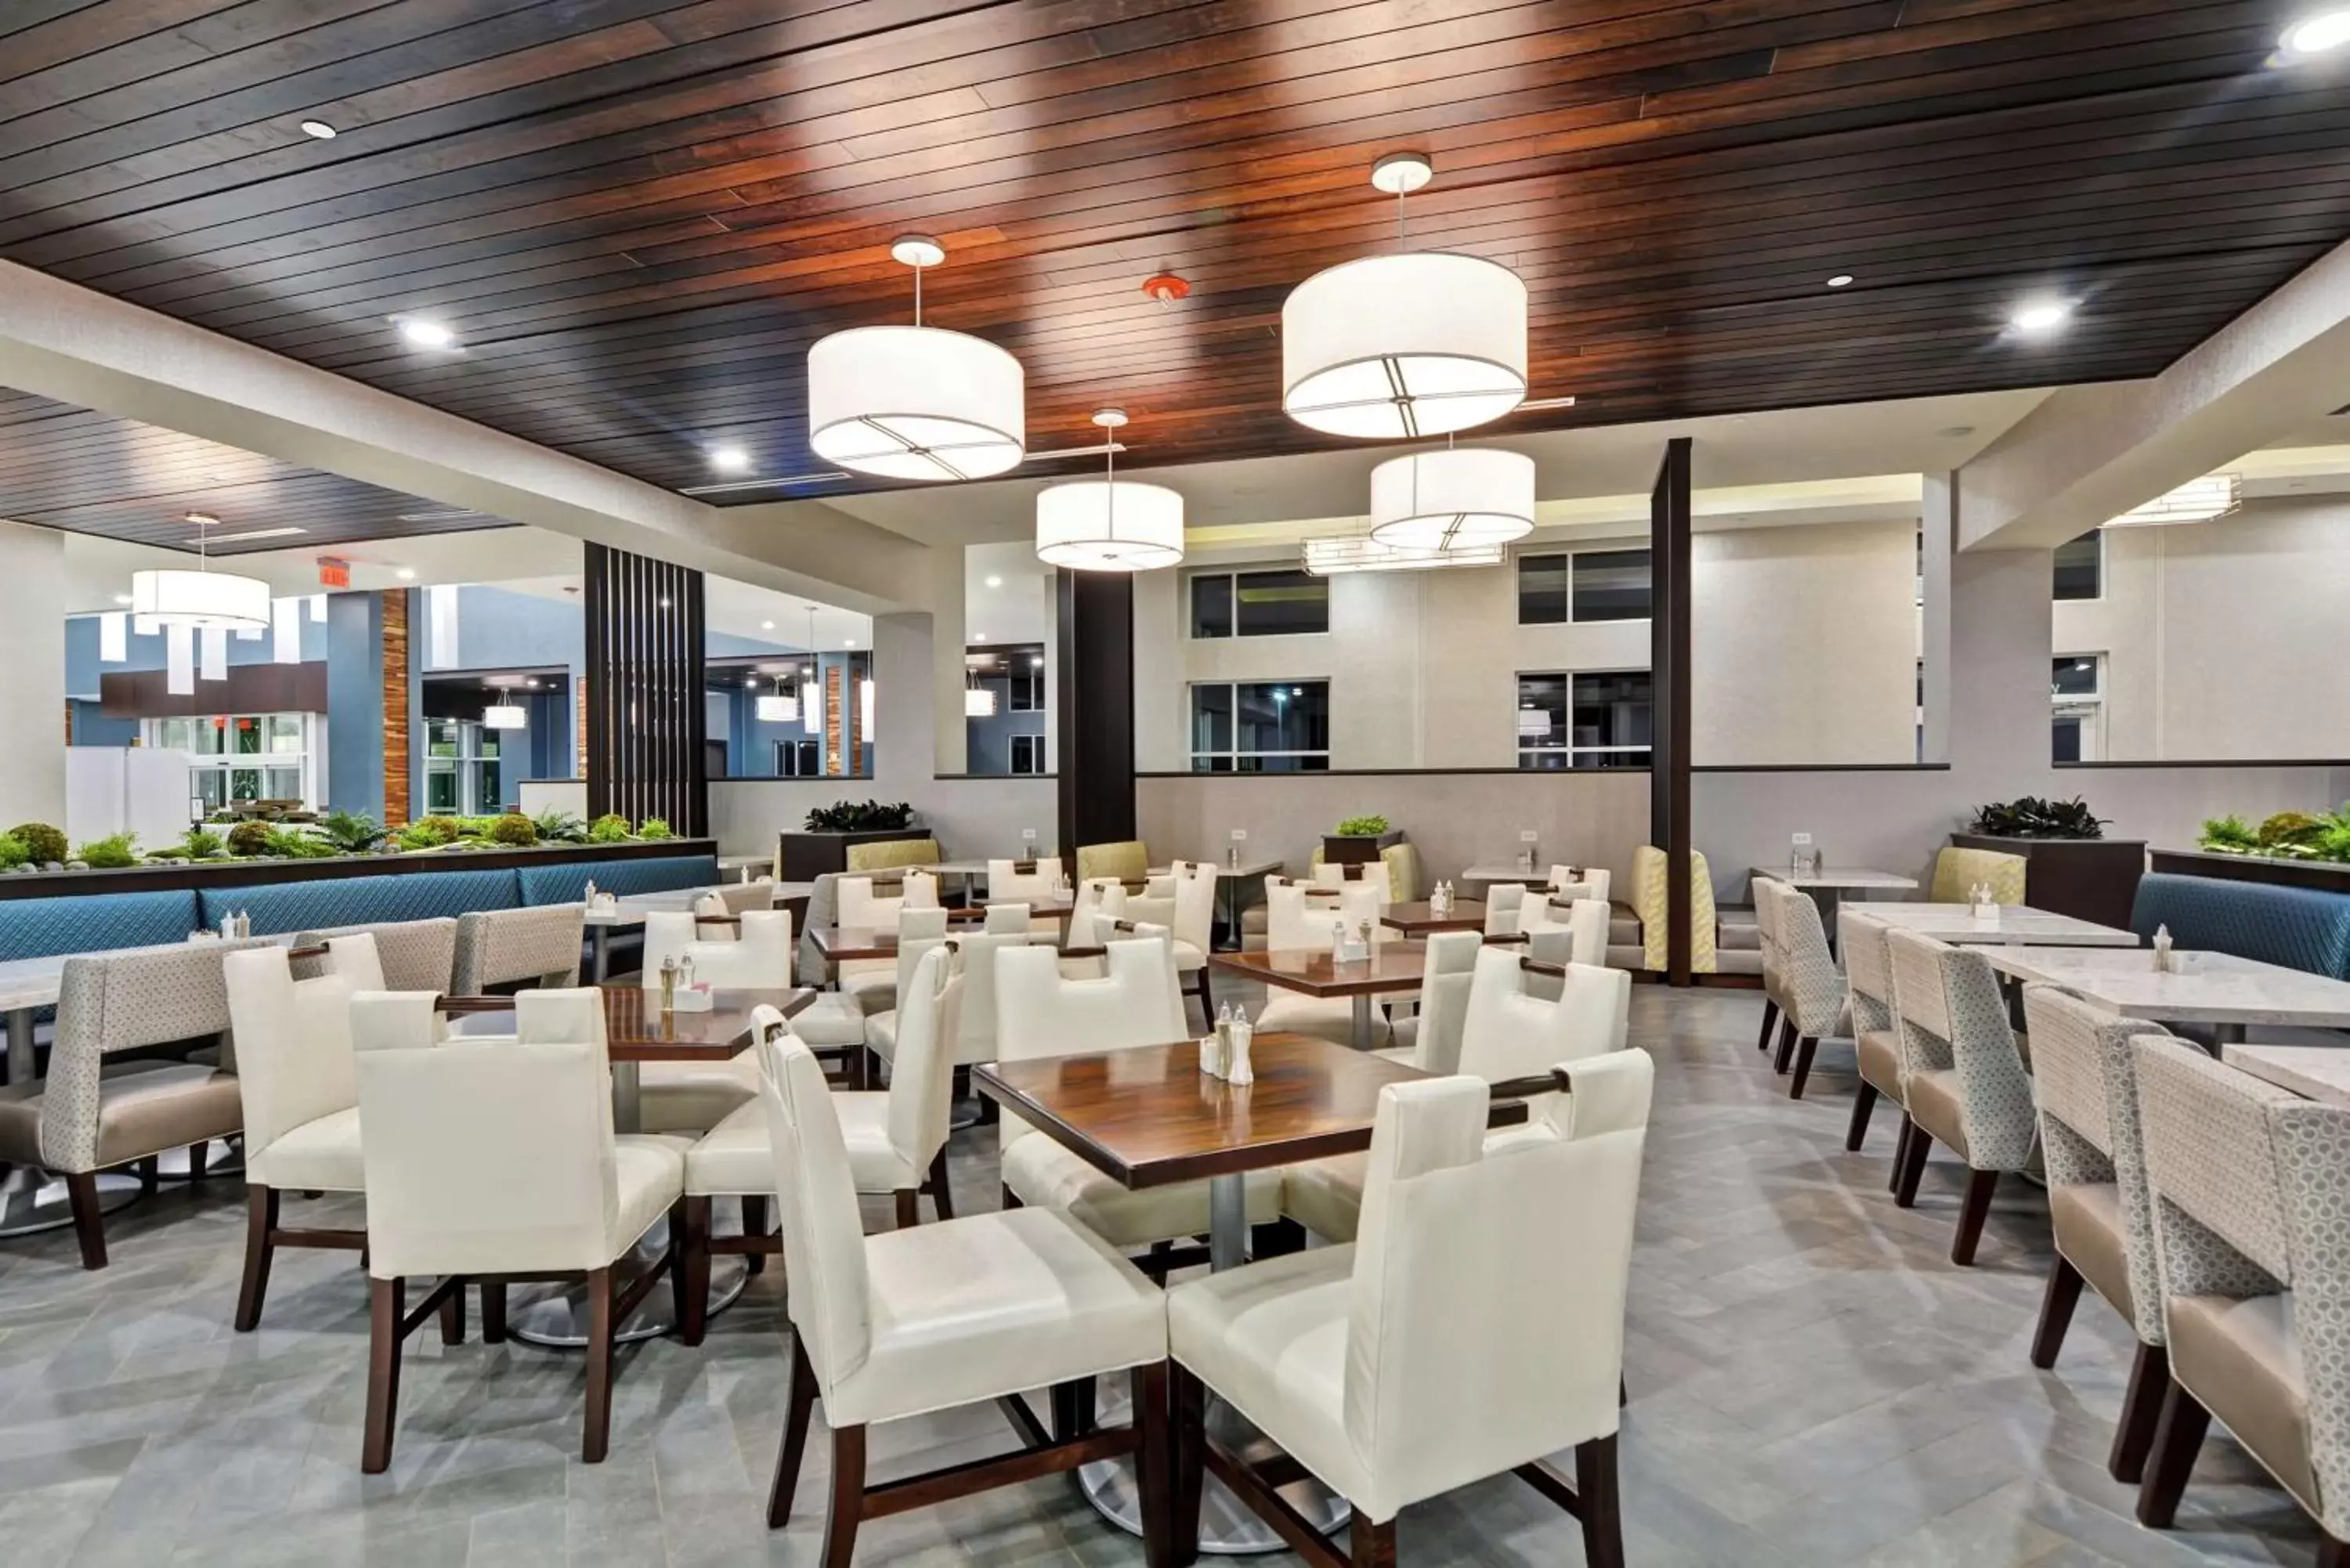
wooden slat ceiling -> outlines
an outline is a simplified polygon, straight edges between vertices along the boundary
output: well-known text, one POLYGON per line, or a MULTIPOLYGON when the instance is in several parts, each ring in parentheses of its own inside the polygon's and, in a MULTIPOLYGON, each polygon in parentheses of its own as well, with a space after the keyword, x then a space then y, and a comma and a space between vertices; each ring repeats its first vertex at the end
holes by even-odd
POLYGON ((1026 364, 1032 448, 1087 444, 1093 407, 1126 405, 1137 458, 1159 463, 1327 447, 1279 413, 1278 310, 1287 289, 1317 268, 1392 244, 1394 208, 1365 182, 1376 155, 1408 147, 1433 154, 1439 180, 1409 203, 1412 243, 1482 253, 1516 266, 1532 286, 1535 397, 1579 400, 1492 427, 1503 431, 2151 375, 2350 233, 2350 100, 2342 63, 2272 64, 2292 0, 13 0, 0 29, 0 254, 667 486, 707 483, 709 445, 743 442, 763 475, 806 472, 803 355, 825 330, 908 317, 910 280, 886 255, 896 233, 936 233, 951 254, 926 283, 929 320, 989 336, 1026 364), (2075 325, 2053 343, 2020 343, 2001 329, 2019 296, 2045 289, 2083 301, 2075 325), (437 358, 403 349, 390 319, 411 312, 452 323, 466 349, 437 358), (1161 306, 1139 285, 1163 268, 1191 281, 1190 299, 1161 306), (321 142, 296 129, 314 117, 342 132, 321 142))
POLYGON ((0 391, 0 518, 194 552, 199 528, 185 521, 191 512, 216 517, 210 553, 224 556, 502 526, 502 521, 260 456, 225 445, 20 393, 0 391), (245 540, 234 535, 290 526, 301 534, 245 540))

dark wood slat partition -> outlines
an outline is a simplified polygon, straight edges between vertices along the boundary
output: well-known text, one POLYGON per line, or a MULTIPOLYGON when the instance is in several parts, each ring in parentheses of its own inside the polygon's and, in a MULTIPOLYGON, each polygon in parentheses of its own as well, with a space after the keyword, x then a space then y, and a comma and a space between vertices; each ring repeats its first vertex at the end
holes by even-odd
POLYGON ((1653 492, 1651 507, 1652 691, 1651 840, 1667 852, 1668 980, 1673 985, 1690 984, 1692 946, 1690 755, 1691 735, 1691 440, 1683 436, 1669 441, 1653 492))
POLYGON ((1058 812, 1062 844, 1074 877, 1076 848, 1087 845, 1129 840, 1136 836, 1133 701, 1133 584, 1129 575, 1061 570, 1057 573, 1059 688, 1053 697, 1059 720, 1058 812))
POLYGON ((707 829, 707 789, 702 759, 705 737, 703 583, 699 571, 591 543, 586 545, 587 721, 588 805, 591 816, 615 811, 636 822, 660 816, 680 836, 697 836, 707 829))

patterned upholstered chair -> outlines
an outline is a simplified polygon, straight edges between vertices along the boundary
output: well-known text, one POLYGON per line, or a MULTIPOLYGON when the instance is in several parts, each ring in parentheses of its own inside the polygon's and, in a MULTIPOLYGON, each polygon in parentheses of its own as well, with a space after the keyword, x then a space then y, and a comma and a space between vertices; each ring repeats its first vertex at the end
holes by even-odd
MULTIPOLYGON (((1845 1144, 1847 1151, 1857 1151, 1864 1142, 1877 1097, 1883 1096, 1902 1109, 1900 1144, 1907 1146, 1908 1121, 1901 1084, 1902 1049, 1895 1006, 1890 954, 1887 943, 1888 927, 1848 904, 1838 909, 1839 947, 1846 970, 1847 1002, 1860 1081, 1845 1144)), ((1892 1179, 1898 1182, 1898 1160, 1892 1179)))
MULTIPOLYGON (((1669 859, 1665 851, 1653 846, 1641 846, 1635 849, 1633 871, 1633 909, 1638 923, 1639 957, 1631 964, 1628 953, 1620 956, 1628 965, 1655 972, 1663 972, 1669 964, 1667 877, 1669 859)), ((1703 854, 1691 850, 1691 972, 1761 972, 1760 955, 1749 950, 1730 955, 1737 961, 1725 967, 1718 953, 1718 918, 1710 870, 1703 854)), ((1611 932, 1610 963, 1619 962, 1619 947, 1611 932)))
POLYGON ((2325 1532, 2316 1558, 2322 1568, 2350 1564, 2350 1110, 2308 1100, 2220 1064, 2176 1040, 2141 1036, 2134 1044, 2148 1180, 2152 1190, 2170 1378, 2139 1499, 2139 1521, 2156 1530, 2170 1527, 2210 1419, 2216 1416, 2325 1532))
POLYGON ((1757 885, 1757 911, 1768 901, 1774 906, 1773 941, 1778 965, 1783 1013, 1775 1070, 1786 1071, 1792 1048, 1794 1064, 1789 1097, 1802 1098, 1821 1038, 1848 1038, 1852 1023, 1846 1006, 1846 988, 1827 943, 1818 905, 1805 894, 1784 884, 1766 879, 1757 885))
POLYGON ((2026 877, 2028 862, 2024 857, 1978 848, 1946 846, 1938 852, 1931 879, 1929 899, 1936 902, 1966 903, 1971 888, 1980 883, 1990 885, 1995 903, 2010 907, 2026 905, 2026 877))
POLYGON ((2139 1483, 2169 1381, 2160 1276, 2139 1109, 2134 1038, 2162 1033, 2158 1025, 2110 1013, 2061 988, 2034 983, 2024 990, 2023 1004, 2031 1038, 2048 1196, 2056 1251, 2030 1360, 2041 1370, 2054 1366, 2085 1282, 2130 1324, 2139 1343, 2107 1465, 2116 1480, 2139 1483))
MULTIPOLYGON (((382 981, 379 989, 448 992, 453 981, 457 921, 453 917, 383 924, 348 926, 306 931, 295 937, 292 946, 299 950, 322 946, 337 939, 363 934, 371 938, 382 981)), ((327 960, 320 958, 295 961, 292 978, 301 981, 327 971, 327 960)))
POLYGON ((1149 859, 1146 843, 1137 840, 1084 846, 1077 848, 1076 877, 1080 880, 1097 877, 1113 877, 1124 882, 1142 883, 1148 877, 1149 859))
POLYGON ((582 904, 472 912, 458 917, 451 995, 482 995, 498 985, 529 984, 546 989, 568 988, 577 983, 584 927, 582 904))
POLYGON ((1768 1052, 1782 1016, 1786 1012, 1780 955, 1776 944, 1778 900, 1775 895, 1781 885, 1774 879, 1757 876, 1752 879, 1752 889, 1765 1003, 1757 1050, 1768 1052))
POLYGON ((203 1169, 204 1144, 236 1134, 242 1127, 242 1100, 234 1073, 196 1062, 107 1060, 124 1052, 219 1034, 231 1026, 222 963, 224 951, 261 943, 257 938, 244 942, 187 944, 69 958, 65 961, 47 1077, 0 1090, 0 1163, 46 1168, 64 1178, 85 1269, 102 1269, 109 1262, 96 1174, 184 1147, 192 1148, 192 1169, 203 1169))
POLYGON ((1965 1161, 1970 1172, 1950 1256, 1959 1266, 1971 1265, 2000 1174, 2025 1169, 2037 1140, 2038 1119, 2032 1085, 1994 971, 1985 954, 1896 928, 1888 933, 1904 1055, 1903 1088, 1910 1128, 1896 1198, 1900 1207, 1913 1207, 1929 1151, 1935 1141, 1949 1147, 1965 1161))

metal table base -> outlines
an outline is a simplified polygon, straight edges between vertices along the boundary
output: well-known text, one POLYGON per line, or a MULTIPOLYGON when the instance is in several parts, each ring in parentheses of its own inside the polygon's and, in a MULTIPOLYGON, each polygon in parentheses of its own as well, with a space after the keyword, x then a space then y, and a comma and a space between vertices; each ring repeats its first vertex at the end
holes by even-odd
MULTIPOLYGON (((589 1304, 585 1282, 510 1285, 507 1313, 509 1337, 543 1348, 577 1351, 587 1347, 589 1304)), ((665 1270, 662 1278, 650 1289, 634 1314, 614 1334, 615 1344, 634 1344, 668 1334, 678 1327, 679 1314, 670 1276, 665 1270)), ((722 1254, 712 1259, 708 1316, 714 1317, 730 1307, 744 1293, 750 1275, 746 1258, 722 1254)), ((623 1269, 630 1275, 657 1264, 668 1248, 668 1223, 665 1218, 648 1231, 624 1261, 623 1269)))
MULTIPOLYGON (((11 1238, 72 1227, 74 1223, 68 1189, 63 1178, 36 1168, 19 1167, 0 1180, 0 1238, 11 1238)), ((137 1176, 119 1171, 99 1172, 96 1179, 101 1214, 111 1214, 130 1206, 145 1191, 137 1176)))

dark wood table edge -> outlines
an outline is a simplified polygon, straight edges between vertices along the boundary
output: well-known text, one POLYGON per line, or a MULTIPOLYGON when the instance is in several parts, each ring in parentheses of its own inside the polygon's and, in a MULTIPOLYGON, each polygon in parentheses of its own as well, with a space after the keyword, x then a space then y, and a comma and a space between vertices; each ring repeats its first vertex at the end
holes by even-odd
MULTIPOLYGON (((752 1031, 747 1017, 743 1027, 724 1044, 704 1043, 608 1042, 607 1047, 608 1062, 681 1062, 730 1060, 750 1046, 752 1031)), ((444 994, 435 999, 435 1012, 452 1016, 485 1015, 515 1011, 515 994, 453 996, 444 994)), ((777 1009, 787 1021, 810 1007, 821 993, 814 987, 798 986, 788 988, 741 988, 790 992, 777 1009)), ((607 991, 639 989, 634 985, 608 981, 593 989, 607 991)))
POLYGON ((1236 952, 1222 951, 1207 954, 1209 962, 1232 973, 1254 978, 1263 983, 1321 999, 1413 992, 1425 985, 1425 974, 1407 979, 1366 977, 1361 979, 1316 981, 1283 974, 1249 960, 1259 958, 1265 950, 1236 952))

